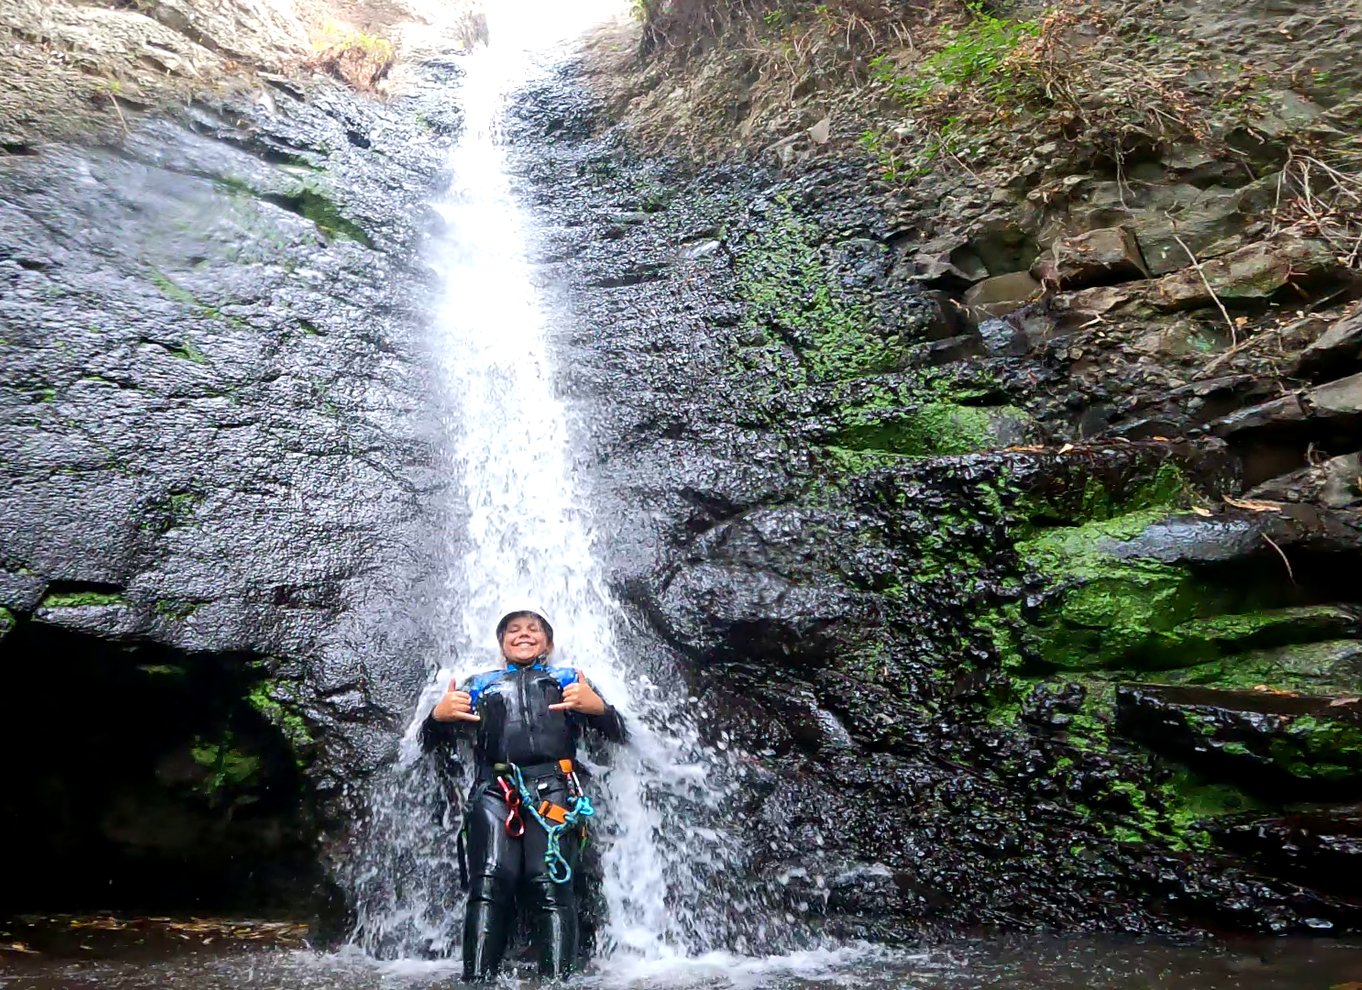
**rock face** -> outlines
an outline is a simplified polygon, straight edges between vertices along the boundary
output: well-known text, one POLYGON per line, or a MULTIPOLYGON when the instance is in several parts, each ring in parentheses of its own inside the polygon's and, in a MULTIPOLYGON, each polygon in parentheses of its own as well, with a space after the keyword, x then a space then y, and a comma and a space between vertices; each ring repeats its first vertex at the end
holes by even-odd
MULTIPOLYGON (((866 196, 859 167, 826 159, 774 173, 718 168, 696 175, 632 155, 568 79, 527 91, 517 108, 518 166, 547 225, 541 278, 558 286, 574 330, 560 337, 563 388, 594 422, 588 451, 602 510, 620 520, 605 547, 618 592, 683 658, 710 728, 752 754, 755 787, 739 816, 764 823, 763 869, 787 876, 791 908, 818 899, 828 931, 894 938, 946 923, 1155 930, 1358 931, 1362 908, 1351 889, 1316 881, 1358 795, 1350 751, 1358 688, 1357 515, 1315 501, 1324 477, 1282 480, 1299 498, 1244 497, 1248 486, 1301 469, 1306 446, 1347 459, 1346 429, 1332 430, 1352 367, 1337 366, 1279 433, 1242 434, 1221 425, 1281 395, 1264 364, 1205 326, 1221 318, 1199 274, 1185 265, 1165 282, 1127 265, 1071 277, 1141 280, 1084 290, 1163 314, 1191 308, 1197 319, 1156 325, 1184 343, 1146 359, 1127 323, 1057 326, 1052 299, 988 321, 969 304, 1018 306, 1031 294, 975 255, 900 239, 897 222, 866 196), (1292 828, 1308 799, 1321 823, 1295 856, 1275 857, 1254 837, 1292 828), (960 297, 965 319, 953 318, 934 292, 960 297), (1209 744, 1191 729, 1200 717, 1219 728, 1209 744), (1272 787, 1249 779, 1260 766, 1275 767, 1272 787)), ((1313 258, 1318 246, 1287 240, 1230 255, 1205 275, 1239 307, 1296 285, 1281 257, 1313 258)), ((1322 282, 1300 281, 1302 291, 1334 292, 1352 276, 1321 256, 1322 282)), ((1281 332, 1299 349, 1331 323, 1328 313, 1281 332)))
POLYGON ((382 755, 389 714, 403 710, 425 675, 418 657, 422 630, 405 606, 422 574, 421 533, 429 528, 432 435, 426 432, 421 337, 427 283, 417 258, 430 194, 440 181, 442 136, 418 120, 448 120, 448 88, 432 77, 426 98, 380 107, 322 86, 305 102, 289 96, 194 106, 181 122, 140 122, 117 148, 52 145, 40 154, 0 159, 0 344, 6 373, 0 399, 0 606, 10 684, 3 701, 6 746, 29 751, 27 710, 52 711, 70 764, 46 754, 16 769, 9 791, 33 826, 23 868, 4 891, 17 907, 39 901, 213 904, 295 903, 310 896, 316 869, 317 808, 382 755), (59 894, 47 879, 56 872, 77 878, 59 894))
MULTIPOLYGON (((759 875, 784 877, 786 906, 836 934, 908 940, 935 926, 995 925, 1131 931, 1362 931, 1354 870, 1362 598, 1356 580, 1357 363, 1347 305, 1357 274, 1318 238, 1254 225, 1252 211, 1280 178, 1168 154, 1127 210, 1120 163, 1073 182, 1032 172, 1037 213, 1026 230, 985 211, 971 233, 942 229, 938 210, 867 192, 864 162, 789 156, 783 173, 745 164, 697 171, 634 154, 572 69, 519 95, 508 126, 516 175, 540 224, 536 273, 562 307, 555 334, 561 389, 590 428, 583 441, 613 589, 639 620, 644 661, 681 667, 714 740, 739 747, 750 786, 731 814, 752 833, 759 875), (1046 249, 1063 261, 1045 287, 1029 273, 1046 249), (1194 204, 1164 229, 1157 220, 1182 196, 1194 204), (1301 314, 1243 328, 1289 301, 1301 314)), ((445 139, 459 123, 448 81, 428 77, 424 95, 380 106, 325 88, 299 100, 290 83, 190 108, 175 122, 136 123, 118 148, 60 146, 0 161, 0 308, 6 377, 0 404, 0 631, 18 687, 0 701, 12 751, 35 698, 63 715, 64 740, 10 785, 33 812, 25 871, 4 892, 31 904, 62 850, 89 847, 66 903, 113 888, 123 897, 295 904, 316 831, 344 832, 331 814, 345 783, 374 768, 423 678, 420 591, 439 488, 418 332, 431 292, 418 249, 445 139), (111 700, 120 717, 82 718, 86 693, 111 700), (176 870, 184 883, 151 892, 136 877, 176 870), (257 855, 256 881, 237 883, 244 855, 257 855)), ((967 212, 992 193, 966 189, 967 212)))

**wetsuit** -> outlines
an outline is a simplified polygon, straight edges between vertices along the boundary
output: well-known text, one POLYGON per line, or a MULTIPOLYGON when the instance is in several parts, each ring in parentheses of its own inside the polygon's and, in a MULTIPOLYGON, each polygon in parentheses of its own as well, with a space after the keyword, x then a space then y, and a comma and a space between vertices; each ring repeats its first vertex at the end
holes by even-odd
MULTIPOLYGON (((530 917, 542 975, 563 976, 572 970, 577 952, 578 920, 573 884, 552 881, 545 860, 547 834, 526 808, 522 812, 524 836, 513 837, 505 824, 509 811, 495 766, 514 763, 520 768, 529 790, 538 798, 567 808, 570 802, 570 783, 557 764, 560 759, 575 760, 577 740, 583 728, 592 728, 614 742, 624 740, 623 723, 613 706, 596 716, 547 709, 562 699, 562 690, 578 677, 573 668, 546 666, 542 660, 475 675, 459 688, 470 693, 479 722, 439 722, 429 715, 422 729, 425 749, 439 748, 451 758, 459 731, 472 731, 476 778, 467 803, 466 826, 469 886, 463 945, 464 980, 491 979, 498 971, 510 932, 516 900, 530 917)), ((575 828, 562 836, 560 850, 569 863, 575 862, 581 839, 575 828)))

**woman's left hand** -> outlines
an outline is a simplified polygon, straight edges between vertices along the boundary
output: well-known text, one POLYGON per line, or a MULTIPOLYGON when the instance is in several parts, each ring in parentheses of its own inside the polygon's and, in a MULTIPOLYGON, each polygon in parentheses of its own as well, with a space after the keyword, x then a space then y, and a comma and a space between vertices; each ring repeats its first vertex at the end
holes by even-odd
POLYGON ((581 669, 577 669, 577 680, 563 688, 562 701, 548 706, 549 710, 558 711, 575 711, 587 715, 602 715, 607 708, 602 698, 595 692, 587 681, 581 669))

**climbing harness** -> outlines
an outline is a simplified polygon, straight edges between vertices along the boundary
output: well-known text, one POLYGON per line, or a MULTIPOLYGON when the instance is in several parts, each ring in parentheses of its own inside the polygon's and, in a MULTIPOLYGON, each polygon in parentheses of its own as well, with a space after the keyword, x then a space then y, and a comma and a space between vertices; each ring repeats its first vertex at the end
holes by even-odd
POLYGON ((538 801, 527 785, 521 768, 514 763, 497 765, 498 775, 496 779, 507 805, 511 808, 506 820, 507 833, 517 838, 524 835, 525 827, 521 814, 521 809, 527 809, 530 814, 545 831, 547 836, 545 860, 550 880, 555 883, 568 883, 573 875, 572 867, 560 849, 561 838, 565 832, 580 826, 585 834, 584 820, 594 816, 596 811, 589 798, 583 793, 571 760, 560 760, 557 767, 572 784, 573 793, 566 808, 546 800, 538 801), (512 831, 513 816, 520 831, 512 831))

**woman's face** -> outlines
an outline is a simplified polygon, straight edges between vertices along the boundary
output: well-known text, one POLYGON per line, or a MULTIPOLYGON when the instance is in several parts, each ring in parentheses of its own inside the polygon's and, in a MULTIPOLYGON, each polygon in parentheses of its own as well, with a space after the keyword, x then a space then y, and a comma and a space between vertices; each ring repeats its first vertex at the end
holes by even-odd
POLYGON ((533 659, 552 651, 547 634, 538 618, 534 616, 522 616, 511 619, 504 631, 501 644, 504 656, 509 660, 522 663, 533 659))

